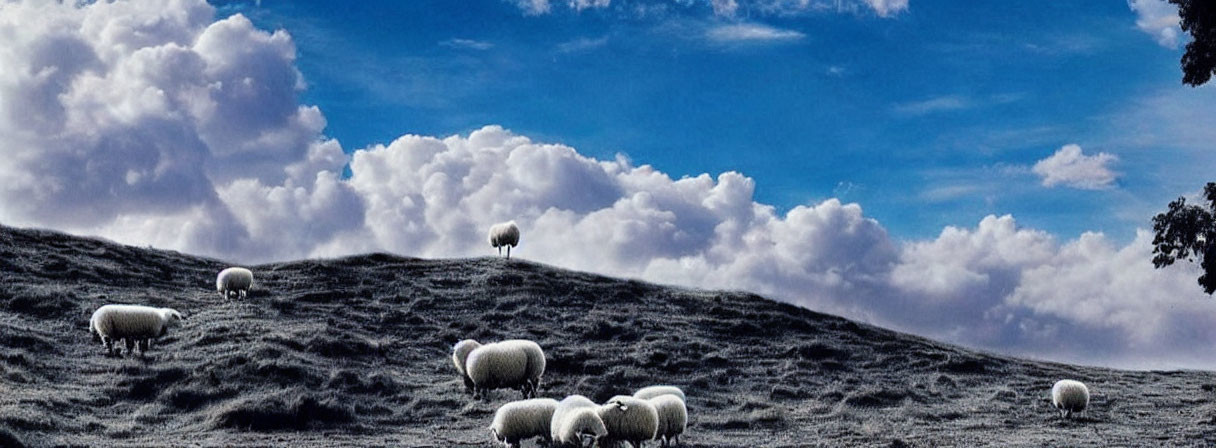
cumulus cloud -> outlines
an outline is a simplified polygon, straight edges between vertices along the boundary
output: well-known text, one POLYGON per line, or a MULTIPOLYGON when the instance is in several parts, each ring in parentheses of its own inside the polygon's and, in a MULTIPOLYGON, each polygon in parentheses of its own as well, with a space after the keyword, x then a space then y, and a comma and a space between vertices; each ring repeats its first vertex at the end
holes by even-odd
POLYGON ((1165 0, 1128 0, 1128 5, 1137 15, 1136 25, 1142 31, 1153 37, 1160 45, 1170 48, 1174 48, 1178 45, 1182 33, 1179 14, 1177 7, 1165 0))
POLYGON ((1081 147, 1075 144, 1070 144, 1062 147, 1052 155, 1035 163, 1031 170, 1042 179, 1042 185, 1048 187, 1062 185, 1074 188, 1091 190, 1111 188, 1118 177, 1116 173, 1110 169, 1110 165, 1118 161, 1118 156, 1102 152, 1091 156, 1084 154, 1081 147))
MULTIPOLYGON (((755 200, 755 180, 737 172, 674 178, 654 167, 619 156, 609 161, 588 157, 569 146, 538 142, 495 125, 447 137, 410 135, 350 152, 322 134, 326 120, 318 108, 300 104, 297 94, 306 86, 294 67, 295 47, 287 31, 259 31, 240 15, 215 20, 213 9, 204 2, 181 0, 166 8, 163 2, 139 1, 69 5, 0 3, 0 43, 0 156, 0 221, 9 224, 48 227, 227 258, 244 263, 379 251, 426 257, 484 256, 493 253, 482 238, 489 224, 514 218, 524 231, 517 256, 575 269, 695 287, 750 290, 799 305, 969 345, 1063 360, 1130 366, 1216 366, 1207 348, 1216 340, 1216 315, 1194 282, 1194 266, 1154 271, 1146 232, 1122 247, 1098 233, 1061 243, 1045 232, 1019 227, 1012 216, 986 216, 974 227, 947 227, 934 240, 898 242, 858 204, 829 199, 781 211, 755 200)), ((1064 148, 1054 157, 1065 168, 1113 161, 1064 148)), ((1049 164, 1064 184, 1098 180, 1049 164)))
POLYGON ((24 3, 0 5, 0 24, 10 32, 0 33, 0 151, 9 162, 0 166, 0 219, 15 225, 41 225, 195 250, 214 255, 243 256, 259 253, 258 241, 271 241, 282 229, 256 225, 245 206, 269 206, 258 212, 307 204, 326 224, 316 226, 318 239, 344 223, 332 213, 362 215, 359 201, 333 200, 334 189, 351 190, 345 183, 322 182, 323 173, 339 172, 347 161, 339 145, 320 134, 326 122, 318 108, 299 104, 296 96, 305 86, 294 64, 295 45, 286 31, 267 32, 257 29, 241 14, 215 21, 213 8, 200 0, 97 2, 80 6, 24 3), (291 190, 271 198, 296 204, 254 204, 244 201, 251 195, 235 193, 258 188, 291 190))
POLYGON ((786 41, 802 39, 806 35, 794 30, 782 29, 755 23, 740 23, 736 24, 720 25, 709 29, 705 34, 709 39, 720 42, 754 42, 777 41, 786 41))

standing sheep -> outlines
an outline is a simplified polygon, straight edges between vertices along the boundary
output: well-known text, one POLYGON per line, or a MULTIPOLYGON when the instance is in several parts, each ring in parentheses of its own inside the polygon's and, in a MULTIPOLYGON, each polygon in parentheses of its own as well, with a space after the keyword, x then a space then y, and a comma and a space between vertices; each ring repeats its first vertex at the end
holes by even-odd
POLYGON ((1073 380, 1060 380, 1053 385, 1052 392, 1052 400, 1053 404, 1060 412, 1063 417, 1070 418, 1074 412, 1078 413, 1083 411, 1087 408, 1089 401, 1089 392, 1087 387, 1083 383, 1073 380))
POLYGON ((475 340, 471 339, 467 339, 459 342, 453 348, 452 360, 456 368, 459 372, 461 376, 467 391, 472 393, 474 389, 474 384, 468 375, 466 369, 467 358, 472 351, 482 345, 475 340))
POLYGON ((684 400, 673 394, 664 394, 645 400, 655 407, 658 417, 658 429, 655 436, 655 440, 662 439, 661 446, 666 447, 674 442, 678 443, 679 436, 686 430, 688 415, 684 400))
POLYGON ((489 428, 491 435, 496 442, 502 442, 507 448, 518 447, 522 440, 538 437, 543 437, 546 441, 550 441, 550 424, 558 404, 557 400, 546 398, 538 398, 511 402, 503 405, 496 411, 493 421, 489 428))
POLYGON ((507 254, 506 258, 510 259, 510 254, 511 248, 518 245, 520 237, 520 231, 514 220, 503 223, 492 225, 489 230, 488 239, 491 246, 498 249, 500 257, 502 254, 502 247, 507 246, 507 254))
POLYGON ((217 276, 216 285, 217 291, 227 299, 234 294, 240 297, 245 297, 252 286, 253 280, 253 273, 249 269, 238 267, 230 267, 221 271, 217 276))
POLYGON ((629 396, 616 396, 600 407, 598 412, 608 431, 608 440, 627 442, 635 448, 641 448, 644 441, 655 439, 658 430, 659 418, 657 410, 648 401, 629 396))
POLYGON ((640 389, 633 394, 634 397, 642 399, 649 399, 668 394, 679 397, 681 401, 686 401, 685 393, 678 386, 662 385, 657 385, 653 386, 650 386, 640 389))
POLYGON ((558 403, 550 424, 550 433, 552 442, 556 447, 576 446, 580 447, 589 446, 595 446, 601 438, 607 436, 607 430, 598 412, 599 406, 589 399, 581 395, 573 395, 567 397, 558 403))
POLYGON ((487 391, 502 388, 519 388, 525 398, 535 397, 546 365, 544 354, 539 345, 530 340, 509 340, 479 346, 470 352, 466 361, 466 372, 473 384, 474 399, 480 399, 487 391))
POLYGON ((148 350, 151 338, 163 336, 169 328, 177 326, 184 318, 178 311, 168 308, 158 308, 136 305, 111 305, 100 306, 91 316, 89 327, 93 340, 102 342, 106 347, 108 355, 115 355, 114 342, 125 338, 128 353, 133 353, 137 341, 139 346, 141 356, 148 350))

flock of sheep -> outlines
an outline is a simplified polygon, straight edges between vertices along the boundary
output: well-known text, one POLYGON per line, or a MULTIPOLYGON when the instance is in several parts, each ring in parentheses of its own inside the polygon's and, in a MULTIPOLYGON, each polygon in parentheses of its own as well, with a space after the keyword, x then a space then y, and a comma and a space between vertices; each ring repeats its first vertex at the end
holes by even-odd
POLYGON ((583 395, 571 395, 559 401, 551 398, 536 398, 545 365, 544 352, 536 342, 525 340, 510 340, 486 344, 469 339, 458 342, 453 348, 452 361, 463 380, 466 388, 477 399, 485 398, 490 390, 505 388, 518 389, 523 395, 523 400, 508 402, 497 409, 489 429, 492 439, 509 447, 518 446, 522 440, 541 438, 551 446, 591 446, 624 443, 640 448, 645 441, 658 439, 663 447, 678 442, 687 425, 688 415, 684 392, 676 386, 651 386, 637 391, 632 396, 618 395, 599 405, 583 395))
MULTIPOLYGON (((520 441, 540 437, 553 446, 588 446, 626 442, 638 448, 647 440, 660 440, 663 447, 678 442, 687 425, 688 415, 684 392, 676 386, 651 386, 638 390, 631 396, 617 395, 601 406, 581 395, 571 395, 559 401, 551 398, 536 398, 546 363, 544 352, 537 343, 527 340, 510 340, 485 344, 467 338, 453 347, 452 360, 468 391, 476 399, 483 399, 489 391, 504 388, 518 389, 525 399, 507 403, 498 408, 488 429, 495 440, 509 447, 518 445, 520 441)), ((173 309, 134 305, 109 304, 100 307, 90 316, 89 329, 94 341, 101 341, 109 355, 122 354, 114 345, 123 340, 130 355, 138 345, 141 357, 150 347, 151 340, 165 335, 168 329, 180 325, 185 316, 173 309)), ((1053 404, 1066 419, 1087 409, 1089 401, 1089 389, 1077 380, 1061 380, 1054 384, 1051 393, 1053 404)), ((226 298, 245 297, 253 284, 253 273, 248 268, 232 267, 220 271, 216 280, 216 291, 226 298)), ((488 238, 491 246, 500 249, 505 245, 509 259, 511 248, 518 245, 520 232, 516 224, 512 221, 491 226, 488 238)))

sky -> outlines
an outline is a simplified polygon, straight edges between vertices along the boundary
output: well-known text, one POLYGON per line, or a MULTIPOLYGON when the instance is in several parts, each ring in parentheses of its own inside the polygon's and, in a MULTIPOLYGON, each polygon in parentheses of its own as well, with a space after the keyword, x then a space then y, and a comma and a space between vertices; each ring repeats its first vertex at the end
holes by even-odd
POLYGON ((1215 88, 1182 86, 1178 62, 1188 37, 1177 26, 1177 11, 1163 0, 1026 2, 907 0, 501 0, 380 2, 133 0, 69 5, 46 2, 0 2, 0 179, 0 224, 48 228, 222 258, 240 264, 379 251, 431 258, 493 255, 484 234, 492 223, 515 219, 523 231, 518 257, 573 269, 693 287, 752 291, 798 305, 967 346, 1034 358, 1131 368, 1216 368, 1216 301, 1201 292, 1193 264, 1155 271, 1151 264, 1151 217, 1175 197, 1196 195, 1215 164, 1215 88))

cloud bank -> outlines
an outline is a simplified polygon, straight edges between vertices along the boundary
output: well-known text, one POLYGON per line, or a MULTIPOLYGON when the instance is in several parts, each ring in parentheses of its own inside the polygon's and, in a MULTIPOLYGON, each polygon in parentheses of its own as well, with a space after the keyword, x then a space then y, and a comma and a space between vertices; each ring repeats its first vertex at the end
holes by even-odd
POLYGON ((317 107, 300 104, 298 95, 306 86, 294 65, 295 45, 287 31, 261 31, 240 15, 215 20, 213 8, 200 1, 94 3, 80 7, 0 3, 0 71, 0 152, 9 163, 0 164, 0 222, 11 225, 47 227, 226 258, 243 263, 378 251, 425 257, 485 256, 493 253, 483 238, 490 223, 514 218, 524 231, 517 256, 575 269, 697 287, 749 290, 800 305, 968 345, 1060 360, 1136 367, 1215 366, 1216 308, 1196 285, 1194 267, 1153 270, 1147 233, 1123 247, 1094 232, 1063 243, 1045 232, 1019 227, 1012 216, 987 216, 973 227, 947 227, 932 241, 897 241, 857 204, 830 199, 781 211, 755 200, 755 180, 736 172, 676 178, 622 156, 600 161, 565 145, 538 142, 495 125, 448 137, 404 135, 391 142, 349 152, 323 134, 326 119, 317 107))

